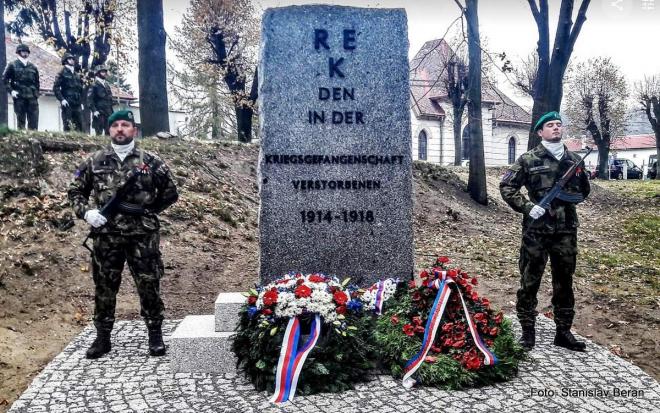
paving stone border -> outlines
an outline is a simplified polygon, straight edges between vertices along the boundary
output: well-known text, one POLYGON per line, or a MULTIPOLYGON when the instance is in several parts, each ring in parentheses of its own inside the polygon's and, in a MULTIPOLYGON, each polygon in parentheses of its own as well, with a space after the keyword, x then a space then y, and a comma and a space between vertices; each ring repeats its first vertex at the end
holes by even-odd
MULTIPOLYGON (((588 340, 588 353, 575 353, 551 345, 554 329, 552 321, 538 317, 538 345, 531 353, 531 361, 522 364, 518 377, 510 381, 478 389, 450 391, 421 387, 408 391, 397 381, 388 376, 374 376, 372 381, 359 385, 355 390, 333 395, 323 394, 297 398, 281 407, 268 403, 269 393, 255 391, 250 382, 238 374, 171 373, 169 356, 158 358, 148 357, 146 329, 141 321, 118 321, 112 335, 113 349, 107 356, 95 361, 86 360, 83 354, 94 338, 94 329, 90 325, 47 365, 10 409, 9 413, 38 412, 307 412, 489 412, 494 411, 517 412, 660 412, 660 384, 637 367, 588 340)), ((166 344, 179 321, 167 321, 164 326, 166 344)), ((519 335, 519 325, 514 320, 514 327, 519 335)))

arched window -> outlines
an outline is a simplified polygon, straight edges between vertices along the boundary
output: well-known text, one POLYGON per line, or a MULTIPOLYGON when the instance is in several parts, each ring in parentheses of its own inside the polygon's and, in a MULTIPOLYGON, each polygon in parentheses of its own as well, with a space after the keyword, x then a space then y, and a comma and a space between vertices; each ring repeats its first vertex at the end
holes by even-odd
POLYGON ((462 159, 465 160, 469 160, 470 158, 470 137, 469 126, 466 126, 463 131, 462 136, 462 159))
POLYGON ((510 137, 508 144, 508 162, 509 164, 513 164, 515 162, 516 158, 516 142, 514 137, 510 137))
POLYGON ((423 129, 419 134, 418 141, 418 159, 421 160, 427 160, 427 137, 426 133, 423 129))

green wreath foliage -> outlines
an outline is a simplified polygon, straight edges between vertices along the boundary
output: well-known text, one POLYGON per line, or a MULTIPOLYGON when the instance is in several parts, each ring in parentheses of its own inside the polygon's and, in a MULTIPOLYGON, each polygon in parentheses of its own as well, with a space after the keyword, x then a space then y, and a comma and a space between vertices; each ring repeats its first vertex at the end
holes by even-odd
MULTIPOLYGON (((519 363, 527 357, 525 352, 514 338, 510 321, 491 309, 487 299, 478 297, 472 287, 466 288, 470 283, 462 282, 468 285, 452 284, 453 291, 434 341, 434 345, 422 365, 413 376, 419 384, 452 390, 485 385, 511 379, 517 374, 519 363), (457 291, 462 292, 471 315, 481 313, 485 315, 483 322, 479 324, 481 336, 499 360, 494 366, 484 366, 482 358, 479 364, 475 358, 480 356, 468 331, 462 334, 460 342, 450 338, 456 336, 451 328, 446 334, 441 327, 466 325, 462 308, 457 311, 451 310, 452 305, 457 306, 459 302, 457 291), (466 359, 476 363, 467 368, 465 364, 466 359), (451 344, 443 340, 452 340, 451 344)), ((421 348, 425 324, 437 292, 429 286, 435 272, 446 270, 443 263, 437 262, 436 267, 422 273, 422 279, 426 281, 421 287, 413 284, 400 286, 393 298, 387 302, 385 312, 375 323, 374 342, 382 364, 397 378, 403 377, 405 365, 421 348), (415 325, 420 327, 410 335, 410 328, 415 325)), ((465 272, 455 269, 456 279, 471 280, 465 272)))
MULTIPOLYGON (((317 343, 310 353, 302 368, 298 384, 296 395, 307 395, 322 392, 330 392, 334 393, 352 389, 355 383, 369 380, 369 371, 375 367, 375 352, 370 337, 373 327, 373 320, 371 316, 346 314, 346 323, 356 327, 342 333, 334 328, 332 324, 324 323, 321 328, 321 334, 317 343)), ((250 379, 257 390, 275 391, 275 376, 282 343, 288 320, 283 318, 278 320, 267 328, 261 326, 256 318, 249 318, 246 304, 241 311, 240 320, 231 346, 237 358, 237 367, 250 379), (278 328, 272 336, 273 326, 278 328)), ((309 333, 312 315, 301 317, 302 335, 309 333)), ((303 335, 301 343, 306 339, 303 335)))

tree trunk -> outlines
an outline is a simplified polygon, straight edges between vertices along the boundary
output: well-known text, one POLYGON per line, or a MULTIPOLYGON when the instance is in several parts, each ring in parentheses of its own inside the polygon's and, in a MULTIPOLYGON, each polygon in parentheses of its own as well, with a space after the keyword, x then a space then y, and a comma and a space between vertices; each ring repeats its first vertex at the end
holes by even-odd
POLYGON ((462 162, 462 136, 461 132, 462 122, 462 116, 463 110, 454 106, 453 113, 454 118, 453 121, 453 132, 454 136, 455 156, 454 165, 460 166, 462 162))
MULTIPOLYGON (((4 16, 4 1, 0 1, 0 69, 4 71, 7 63, 6 60, 5 25, 4 16)), ((8 112, 7 91, 4 82, 0 81, 0 125, 8 125, 8 112)))
POLYGON ((247 143, 251 142, 252 130, 252 121, 253 111, 252 107, 246 106, 242 106, 236 105, 235 109, 237 125, 238 141, 240 142, 247 143))
POLYGON ((488 204, 486 184, 485 163, 483 147, 483 137, 481 107, 481 53, 478 14, 478 0, 466 0, 466 17, 468 28, 468 51, 469 55, 468 88, 468 124, 470 136, 470 159, 468 185, 470 196, 477 202, 484 205, 488 204))
POLYGON ((601 179, 609 179, 609 166, 608 162, 609 152, 609 144, 602 141, 599 143, 597 143, 598 151, 598 177, 601 179))
POLYGON ((139 63, 139 76, 138 80, 141 126, 143 136, 153 135, 160 131, 169 131, 165 44, 166 38, 163 22, 163 13, 162 0, 137 0, 137 8, 139 63))

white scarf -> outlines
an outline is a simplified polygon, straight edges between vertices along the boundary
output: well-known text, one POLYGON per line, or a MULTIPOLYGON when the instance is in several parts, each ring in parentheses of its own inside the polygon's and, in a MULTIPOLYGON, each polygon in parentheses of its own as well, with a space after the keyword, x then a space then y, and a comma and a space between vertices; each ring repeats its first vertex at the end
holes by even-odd
POLYGON ((544 140, 540 141, 544 147, 558 160, 561 160, 564 154, 564 145, 561 141, 559 142, 551 142, 544 140))
POLYGON ((103 78, 96 76, 95 79, 104 86, 105 86, 105 80, 103 78))
POLYGON ((23 64, 23 65, 27 66, 28 62, 28 60, 26 57, 25 59, 19 56, 18 58, 23 64))
POLYGON ((111 144, 114 151, 120 159, 123 162, 126 157, 134 148, 134 140, 130 140, 132 141, 127 144, 122 145, 118 145, 113 143, 111 144))
POLYGON ((65 65, 65 67, 69 69, 73 74, 74 72, 74 66, 69 65, 65 65))

